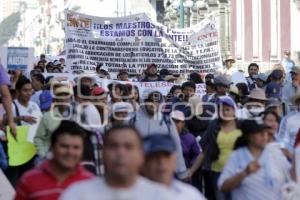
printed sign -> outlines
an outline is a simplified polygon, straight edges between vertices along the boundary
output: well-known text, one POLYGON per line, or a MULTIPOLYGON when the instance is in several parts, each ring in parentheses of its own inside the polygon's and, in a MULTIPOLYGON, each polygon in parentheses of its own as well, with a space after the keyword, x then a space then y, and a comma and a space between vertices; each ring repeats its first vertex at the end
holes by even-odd
POLYGON ((221 60, 219 40, 218 23, 217 17, 211 15, 198 24, 186 29, 171 29, 161 24, 152 21, 144 14, 140 14, 119 18, 105 18, 86 15, 67 11, 66 16, 65 30, 66 36, 66 63, 68 72, 82 70, 86 72, 95 72, 96 65, 102 63, 107 69, 109 73, 117 73, 121 70, 125 70, 130 73, 135 74, 139 74, 146 69, 147 64, 153 63, 157 64, 158 69, 167 69, 172 73, 180 74, 193 72, 208 73, 213 73, 222 65, 221 60))

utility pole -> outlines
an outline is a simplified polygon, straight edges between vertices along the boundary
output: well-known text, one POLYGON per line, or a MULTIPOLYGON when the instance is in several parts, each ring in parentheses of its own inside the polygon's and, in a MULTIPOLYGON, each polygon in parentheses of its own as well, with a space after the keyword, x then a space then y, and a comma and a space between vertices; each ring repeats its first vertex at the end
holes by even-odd
POLYGON ((180 28, 184 28, 184 9, 183 0, 180 0, 180 28))

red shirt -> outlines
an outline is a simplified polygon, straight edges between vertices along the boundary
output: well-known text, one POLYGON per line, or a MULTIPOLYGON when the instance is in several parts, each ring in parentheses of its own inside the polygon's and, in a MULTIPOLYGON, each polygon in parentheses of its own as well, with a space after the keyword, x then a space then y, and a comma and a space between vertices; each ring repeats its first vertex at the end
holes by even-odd
POLYGON ((40 166, 27 172, 22 176, 17 185, 16 190, 16 195, 15 200, 55 200, 59 198, 59 197, 66 188, 72 184, 79 181, 89 179, 95 177, 91 173, 83 169, 83 167, 79 166, 75 173, 67 178, 62 182, 58 181, 51 171, 49 167, 49 161, 46 161, 40 166))

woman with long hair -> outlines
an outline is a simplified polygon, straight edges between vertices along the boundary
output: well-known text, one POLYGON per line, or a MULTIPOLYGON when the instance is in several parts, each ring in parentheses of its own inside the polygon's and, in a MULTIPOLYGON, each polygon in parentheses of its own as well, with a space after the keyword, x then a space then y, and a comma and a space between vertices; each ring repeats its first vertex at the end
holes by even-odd
POLYGON ((289 173, 290 165, 286 158, 276 145, 267 145, 268 139, 267 127, 263 123, 259 123, 255 120, 248 120, 243 121, 241 129, 243 134, 238 139, 235 145, 235 150, 231 155, 219 179, 218 184, 220 191, 225 192, 231 192, 231 200, 237 200, 241 199, 246 200, 273 200, 282 199, 281 192, 282 186, 286 183, 289 173))
POLYGON ((233 150, 235 142, 242 132, 238 128, 238 123, 235 116, 236 106, 235 102, 229 96, 224 96, 219 98, 218 103, 219 118, 213 121, 212 121, 200 141, 202 147, 204 151, 204 169, 207 171, 204 173, 205 189, 206 189, 205 194, 208 199, 224 199, 226 195, 222 193, 218 192, 217 186, 217 182, 220 175, 230 155, 233 150))
POLYGON ((267 110, 262 114, 262 118, 264 123, 267 127, 268 139, 268 143, 275 143, 280 146, 283 153, 287 158, 288 160, 292 160, 293 159, 293 155, 285 148, 282 148, 279 142, 276 137, 276 134, 277 136, 280 121, 280 117, 279 116, 276 112, 271 110, 267 110))

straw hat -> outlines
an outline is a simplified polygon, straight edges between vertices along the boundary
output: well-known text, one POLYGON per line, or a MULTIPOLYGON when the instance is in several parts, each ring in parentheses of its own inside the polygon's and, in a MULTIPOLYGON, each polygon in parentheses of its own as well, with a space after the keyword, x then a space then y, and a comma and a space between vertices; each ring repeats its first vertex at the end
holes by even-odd
POLYGON ((230 55, 231 56, 229 56, 225 59, 225 63, 227 61, 233 61, 234 64, 235 62, 235 61, 234 57, 230 55))
POLYGON ((266 95, 264 90, 260 88, 254 88, 250 93, 249 98, 252 99, 261 100, 265 101, 267 100, 266 95))

